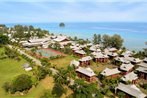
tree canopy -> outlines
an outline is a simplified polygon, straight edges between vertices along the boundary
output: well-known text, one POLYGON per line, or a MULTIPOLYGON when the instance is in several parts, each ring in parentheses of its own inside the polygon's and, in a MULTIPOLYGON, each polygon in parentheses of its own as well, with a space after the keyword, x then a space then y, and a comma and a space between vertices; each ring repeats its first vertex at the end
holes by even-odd
POLYGON ((18 91, 22 91, 30 89, 32 86, 32 81, 31 77, 25 74, 20 74, 22 75, 17 76, 15 80, 14 80, 12 84, 15 90, 18 91))
POLYGON ((8 36, 7 36, 0 34, 0 44, 7 44, 9 41, 8 36))
POLYGON ((105 34, 102 36, 99 34, 94 34, 93 37, 93 44, 103 44, 104 48, 110 47, 114 47, 118 49, 120 49, 121 48, 123 44, 123 40, 120 35, 116 34, 112 35, 112 36, 105 34))
POLYGON ((71 88, 74 92, 74 94, 70 95, 74 97, 72 98, 93 98, 93 96, 96 98, 103 98, 104 97, 99 91, 96 84, 94 83, 89 84, 85 82, 83 81, 85 80, 82 80, 76 79, 74 85, 71 86, 71 88))
POLYGON ((112 35, 114 36, 105 35, 107 34, 103 35, 102 40, 103 46, 106 47, 114 47, 118 49, 120 49, 121 48, 123 44, 123 40, 120 35, 116 34, 112 35))
POLYGON ((98 34, 94 34, 93 39, 93 44, 100 44, 101 42, 101 35, 100 34, 96 35, 98 34))

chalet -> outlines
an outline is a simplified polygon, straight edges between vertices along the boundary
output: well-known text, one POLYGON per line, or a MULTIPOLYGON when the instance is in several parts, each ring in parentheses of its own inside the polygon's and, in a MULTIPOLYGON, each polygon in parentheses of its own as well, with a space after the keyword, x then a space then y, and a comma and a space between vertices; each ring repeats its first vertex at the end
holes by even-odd
POLYGON ((115 93, 122 92, 126 93, 125 94, 125 97, 123 98, 133 98, 131 97, 140 98, 146 98, 147 97, 143 92, 142 94, 141 90, 134 85, 130 84, 132 85, 126 85, 122 83, 120 83, 115 89, 115 93))
POLYGON ((78 50, 82 50, 82 48, 80 47, 74 46, 69 47, 74 51, 72 52, 74 52, 78 50))
POLYGON ((111 69, 107 68, 104 69, 106 70, 103 70, 100 74, 103 76, 113 78, 118 77, 121 72, 121 71, 118 70, 118 68, 111 69))
POLYGON ((91 56, 88 56, 84 57, 80 59, 79 58, 80 66, 87 66, 91 64, 90 61, 91 63, 92 57, 91 56))
POLYGON ((26 64, 23 64, 22 67, 23 67, 25 71, 31 71, 32 70, 32 66, 31 68, 30 66, 27 62, 26 64))
POLYGON ((110 52, 114 52, 112 53, 117 52, 117 49, 115 47, 111 47, 113 48, 108 48, 109 53, 110 52))
POLYGON ((94 45, 92 46, 91 46, 89 50, 93 52, 101 52, 101 51, 98 45, 94 45))
POLYGON ((80 65, 79 61, 73 60, 70 62, 70 66, 74 66, 75 68, 79 67, 79 63, 80 65))
POLYGON ((92 43, 88 43, 87 45, 88 47, 94 45, 92 43))
POLYGON ((75 53, 77 56, 84 57, 86 54, 87 53, 83 50, 76 50, 75 53))
POLYGON ((79 45, 79 47, 81 47, 83 49, 87 47, 86 43, 85 45, 79 45))
POLYGON ((143 61, 146 63, 147 63, 147 56, 146 59, 145 57, 143 61))
POLYGON ((117 49, 113 47, 114 48, 106 48, 104 49, 104 53, 108 54, 109 53, 116 53, 117 51, 117 49))
POLYGON ((128 57, 124 57, 128 60, 133 64, 138 64, 142 62, 143 61, 138 58, 128 57))
POLYGON ((141 67, 146 67, 147 69, 147 58, 145 58, 142 60, 144 61, 138 64, 137 65, 141 67))
POLYGON ((131 57, 133 54, 133 52, 128 50, 124 52, 120 55, 123 57, 131 57))
POLYGON ((138 58, 134 58, 133 60, 130 61, 134 64, 137 64, 141 62, 142 61, 138 58))
POLYGON ((135 72, 131 72, 127 74, 121 78, 122 81, 127 82, 129 81, 133 83, 134 84, 136 84, 138 78, 137 74, 133 73, 135 72))
POLYGON ((109 52, 108 55, 110 58, 111 59, 113 59, 119 55, 117 53, 109 52))
POLYGON ((83 78, 87 81, 90 82, 92 82, 96 80, 96 75, 92 69, 90 68, 86 68, 80 67, 76 69, 76 74, 77 72, 78 77, 83 78))
POLYGON ((147 80, 147 67, 140 67, 136 69, 137 72, 139 77, 144 79, 147 80))
POLYGON ((142 62, 138 64, 137 65, 141 67, 146 67, 147 69, 147 63, 146 62, 142 62))
POLYGON ((114 57, 115 63, 119 62, 117 63, 122 63, 127 64, 131 62, 123 57, 116 57, 115 59, 114 57))
POLYGON ((133 66, 130 62, 129 64, 122 64, 119 69, 122 71, 122 74, 126 74, 132 71, 134 66, 134 64, 133 66))
POLYGON ((101 52, 99 53, 98 54, 94 56, 94 61, 97 62, 104 63, 108 61, 109 57, 107 55, 103 54, 101 52))

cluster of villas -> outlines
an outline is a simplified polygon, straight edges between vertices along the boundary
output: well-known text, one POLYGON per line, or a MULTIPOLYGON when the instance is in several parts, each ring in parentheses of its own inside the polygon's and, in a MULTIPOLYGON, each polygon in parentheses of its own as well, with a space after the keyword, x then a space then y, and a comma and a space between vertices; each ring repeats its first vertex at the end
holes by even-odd
POLYGON ((109 79, 114 78, 120 77, 120 82, 116 88, 116 93, 119 91, 126 93, 126 98, 136 97, 137 98, 146 98, 147 96, 143 93, 142 93, 140 89, 136 87, 136 83, 137 84, 139 79, 142 79, 147 80, 147 58, 141 60, 138 58, 136 58, 132 57, 133 53, 132 52, 127 50, 121 54, 118 54, 118 51, 121 51, 114 48, 107 48, 102 51, 101 52, 100 45, 92 45, 90 46, 91 56, 86 56, 86 52, 83 49, 84 46, 80 46, 74 45, 76 46, 71 46, 71 47, 75 53, 77 55, 81 57, 81 59, 77 60, 73 60, 70 65, 74 65, 75 66, 75 70, 78 76, 78 77, 83 78, 87 81, 90 82, 96 81, 97 80, 97 76, 94 72, 89 66, 91 66, 91 61, 102 63, 107 62, 113 59, 114 61, 114 63, 120 63, 121 65, 117 67, 113 68, 105 68, 99 75, 109 79), (130 84, 127 84, 127 82, 130 82, 130 84))
POLYGON ((23 41, 21 42, 23 47, 30 47, 39 46, 43 48, 48 48, 48 46, 49 44, 58 42, 60 44, 60 48, 64 48, 66 45, 70 44, 70 48, 73 52, 76 55, 81 58, 79 60, 75 60, 71 61, 70 65, 74 65, 75 69, 76 72, 79 78, 83 78, 87 81, 90 82, 97 81, 97 76, 94 71, 90 68, 92 62, 101 63, 105 63, 111 61, 109 60, 114 60, 114 63, 120 63, 121 65, 117 67, 113 68, 106 68, 99 74, 102 76, 108 78, 113 78, 120 77, 121 79, 121 81, 116 88, 116 94, 117 92, 117 91, 121 91, 125 93, 126 93, 126 98, 134 97, 139 98, 144 98, 147 96, 143 93, 142 93, 140 89, 135 86, 140 78, 146 80, 147 80, 147 58, 140 60, 139 58, 135 58, 131 56, 134 54, 130 51, 128 51, 128 50, 120 54, 117 53, 121 51, 122 50, 118 50, 114 47, 102 49, 102 45, 97 44, 97 45, 92 44, 92 43, 82 45, 75 43, 77 42, 71 41, 68 37, 61 35, 57 36, 50 36, 46 38, 38 39, 32 39, 27 41, 23 41), (88 48, 90 52, 91 53, 87 55, 87 54, 84 50, 84 48, 88 48), (127 84, 128 81, 132 83, 131 84, 127 84))

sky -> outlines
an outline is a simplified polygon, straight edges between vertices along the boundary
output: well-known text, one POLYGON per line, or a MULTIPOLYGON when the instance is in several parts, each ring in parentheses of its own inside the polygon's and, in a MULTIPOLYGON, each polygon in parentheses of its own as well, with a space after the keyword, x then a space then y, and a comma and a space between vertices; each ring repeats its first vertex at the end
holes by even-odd
POLYGON ((147 22, 147 1, 145 0, 0 0, 0 22, 3 23, 34 23, 63 22, 147 22))

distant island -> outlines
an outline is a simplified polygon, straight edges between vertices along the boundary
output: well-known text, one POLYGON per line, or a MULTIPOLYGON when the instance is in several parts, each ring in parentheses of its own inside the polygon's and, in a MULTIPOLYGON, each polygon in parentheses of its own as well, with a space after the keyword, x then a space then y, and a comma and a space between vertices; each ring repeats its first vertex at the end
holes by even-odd
MULTIPOLYGON (((2 24, 0 27, 0 68, 0 79, 1 77, 0 85, 0 96, 3 98, 19 98, 17 97, 26 98, 127 98, 146 98, 147 96, 147 47, 139 51, 132 51, 123 46, 124 39, 120 35, 116 34, 111 35, 105 34, 94 34, 92 40, 79 38, 78 35, 74 37, 69 36, 61 34, 55 34, 51 33, 47 30, 40 28, 36 28, 32 26, 20 25, 16 25, 12 27, 8 27, 2 24)), ((65 27, 65 23, 60 23, 58 27, 65 27)))

